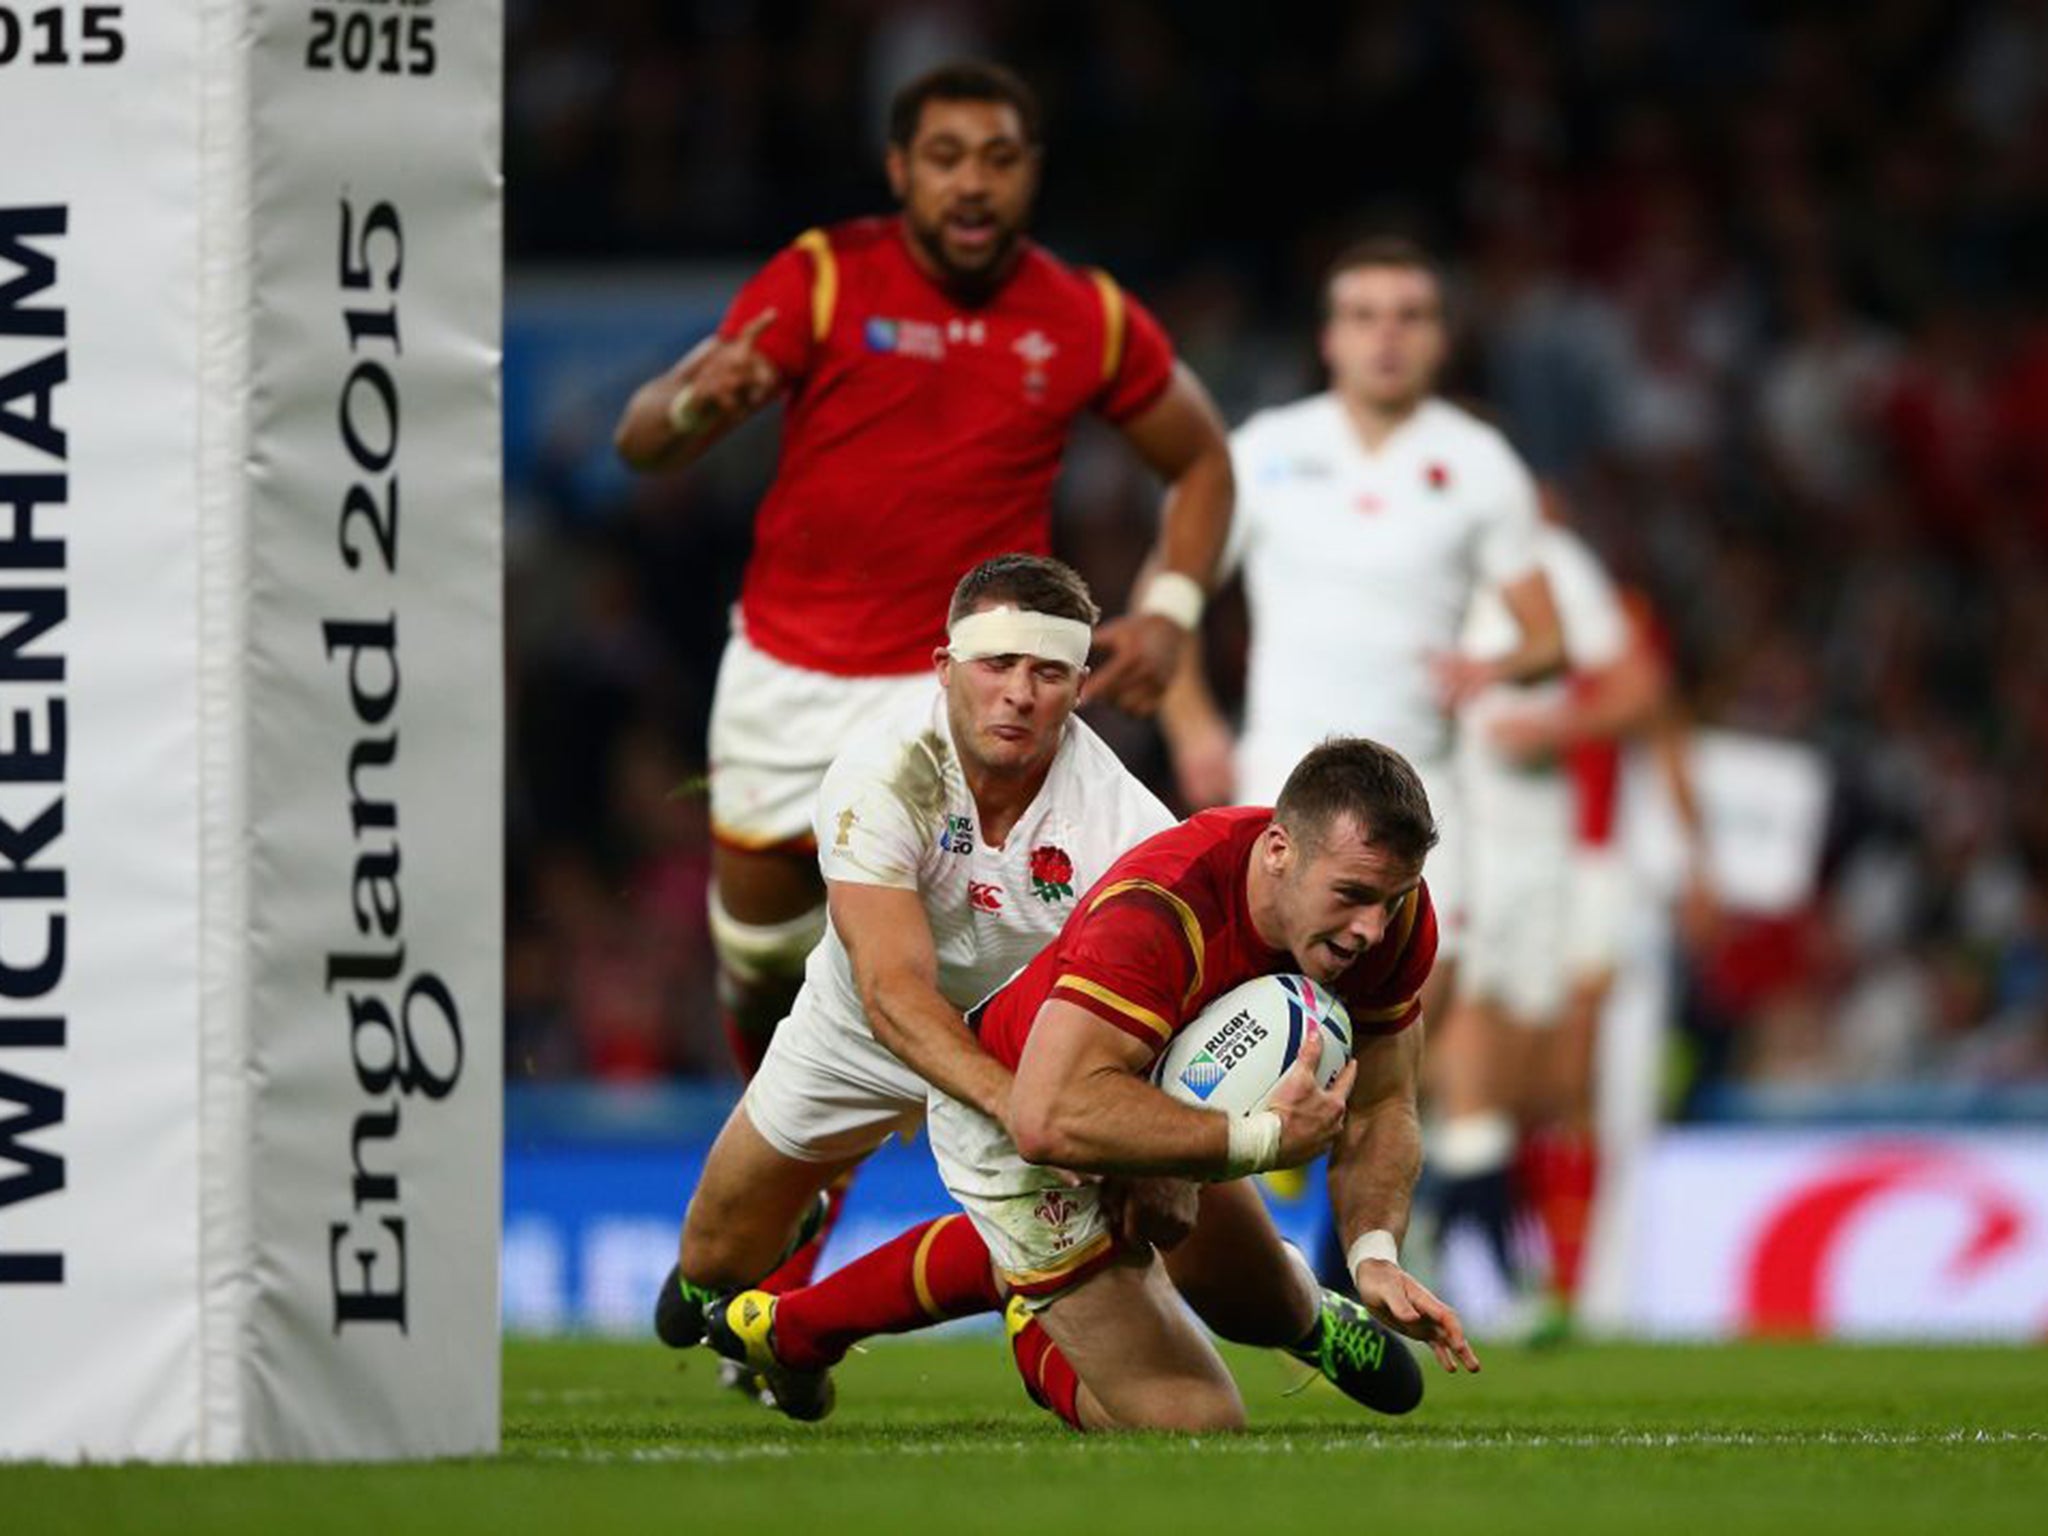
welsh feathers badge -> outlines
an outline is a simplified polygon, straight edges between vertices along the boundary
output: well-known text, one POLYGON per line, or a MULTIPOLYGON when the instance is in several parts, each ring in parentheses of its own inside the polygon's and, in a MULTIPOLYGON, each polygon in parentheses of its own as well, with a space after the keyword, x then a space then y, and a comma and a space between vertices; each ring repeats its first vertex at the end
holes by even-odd
POLYGON ((1068 855, 1056 846, 1047 844, 1033 849, 1030 854, 1029 871, 1034 895, 1049 904, 1073 897, 1073 866, 1068 855))

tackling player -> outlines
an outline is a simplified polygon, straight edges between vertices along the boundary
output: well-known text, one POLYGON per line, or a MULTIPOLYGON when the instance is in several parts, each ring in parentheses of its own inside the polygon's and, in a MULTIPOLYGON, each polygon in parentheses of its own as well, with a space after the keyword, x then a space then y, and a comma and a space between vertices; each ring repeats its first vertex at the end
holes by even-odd
MULTIPOLYGON (((1131 849, 1089 893, 1054 944, 970 1015, 983 1048, 1016 1073, 1006 1115, 936 1092, 928 1115, 933 1148, 949 1190, 967 1211, 1012 1297, 1013 1345, 1032 1396, 1077 1427, 1230 1428, 1243 1424, 1243 1405, 1219 1355, 1183 1313, 1175 1288, 1223 1335, 1269 1344, 1281 1324, 1304 1328, 1294 1347, 1343 1334, 1363 1349, 1390 1343, 1332 1308, 1277 1234, 1243 1175, 1303 1163, 1329 1148, 1331 1191, 1357 1293, 1378 1323, 1428 1343, 1446 1370, 1479 1368, 1454 1312, 1398 1267, 1396 1246, 1421 1158, 1415 1107, 1421 989, 1435 953, 1435 924, 1421 863, 1437 837, 1422 784, 1397 753, 1363 740, 1335 740, 1313 750, 1290 776, 1275 807, 1208 811, 1131 849), (1215 997, 1256 976, 1301 970, 1347 1002, 1358 1041, 1356 1058, 1326 1094, 1308 1076, 1309 1044, 1263 1113, 1237 1119, 1177 1103, 1145 1079, 1160 1050, 1215 997), (1121 1241, 1098 1184, 1076 1174, 1208 1179, 1193 1234, 1164 1258, 1121 1241)), ((837 1278, 781 1298, 746 1292, 712 1313, 713 1343, 767 1370, 822 1369, 820 1336, 843 1353, 846 1323, 816 1304, 837 1278)))
POLYGON ((1024 234, 1040 176, 1039 107, 1028 87, 1001 67, 961 63, 926 73, 893 101, 885 170, 901 212, 807 231, 744 285, 712 338, 634 393, 615 432, 621 456, 643 471, 684 465, 777 397, 785 402, 777 476, 756 516, 753 551, 713 699, 709 749, 713 863, 712 927, 734 1050, 749 1075, 789 1004, 826 921, 809 816, 833 749, 873 715, 926 696, 924 676, 948 590, 959 572, 1003 550, 1048 551, 1051 489, 1072 424, 1091 411, 1111 422, 1167 486, 1151 577, 1128 615, 1095 631, 1096 664, 1087 693, 1142 712, 1153 707, 1201 610, 1208 577, 1224 539, 1233 495, 1228 450, 1215 409, 1151 316, 1105 273, 1068 267, 1024 234))
MULTIPOLYGON (((713 1146, 685 1218, 678 1266, 666 1280, 656 1310, 657 1334, 678 1348, 700 1339, 704 1304, 769 1275, 823 1192, 889 1137, 922 1123, 929 1082, 1000 1117, 1011 1077, 966 1031, 961 1012, 1014 973, 1057 934, 1077 898, 1124 850, 1174 819, 1074 713, 1097 609, 1079 575, 1055 559, 1009 554, 982 563, 960 580, 949 607, 947 642, 928 659, 939 679, 859 732, 827 770, 816 804, 820 866, 829 898, 826 935, 809 957, 805 982, 750 1085, 713 1146)), ((984 1251, 964 1226, 927 1244, 923 1259, 943 1275, 964 1264, 978 1284, 948 1304, 957 1312, 997 1306, 984 1251)))

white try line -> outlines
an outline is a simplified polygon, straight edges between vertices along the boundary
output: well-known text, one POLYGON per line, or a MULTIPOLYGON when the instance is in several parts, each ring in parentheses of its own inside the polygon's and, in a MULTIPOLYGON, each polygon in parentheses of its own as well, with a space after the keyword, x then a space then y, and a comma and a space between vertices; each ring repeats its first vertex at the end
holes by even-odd
POLYGON ((765 1441, 753 1444, 610 1447, 548 1447, 507 1453, 505 1459, 604 1464, 707 1464, 786 1459, 815 1452, 878 1457, 958 1456, 963 1454, 1068 1453, 1093 1456, 1188 1451, 1257 1457, 1327 1451, 1442 1451, 1560 1449, 1665 1450, 1675 1448, 1756 1449, 2048 1446, 2048 1431, 1954 1430, 1918 1431, 1714 1431, 1575 1433, 1484 1431, 1443 1436, 1373 1432, 1334 1432, 1324 1435, 1190 1437, 1182 1442, 1108 1437, 981 1441, 953 1437, 872 1444, 822 1437, 814 1441, 765 1441))

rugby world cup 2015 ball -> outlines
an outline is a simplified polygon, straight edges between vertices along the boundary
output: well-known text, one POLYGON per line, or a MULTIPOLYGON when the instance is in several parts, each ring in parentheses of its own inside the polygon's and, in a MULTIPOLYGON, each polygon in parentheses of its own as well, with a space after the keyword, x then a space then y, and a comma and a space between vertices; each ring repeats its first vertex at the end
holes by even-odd
POLYGON ((1191 1105, 1243 1116, 1261 1109, 1284 1073, 1296 1062, 1313 1022, 1321 1039, 1316 1078, 1327 1089, 1352 1055, 1353 1029, 1345 1006, 1327 989, 1296 973, 1261 976, 1220 995, 1172 1039, 1153 1068, 1153 1082, 1171 1097, 1191 1105))

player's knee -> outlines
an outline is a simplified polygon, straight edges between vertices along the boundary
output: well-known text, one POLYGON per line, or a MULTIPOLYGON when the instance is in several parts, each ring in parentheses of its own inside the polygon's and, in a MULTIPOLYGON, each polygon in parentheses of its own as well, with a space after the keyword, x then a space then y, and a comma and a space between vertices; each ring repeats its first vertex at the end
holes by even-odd
POLYGON ((793 985, 801 980, 808 957, 826 931, 826 908, 821 904, 793 918, 774 923, 747 923, 733 917, 714 892, 709 903, 710 931, 724 976, 747 989, 793 985))
POLYGON ((1195 1434, 1242 1431, 1248 1423, 1241 1398, 1234 1390, 1211 1386, 1198 1389, 1179 1388, 1156 1406, 1147 1423, 1136 1427, 1195 1434))
POLYGON ((759 1206, 719 1201, 701 1191, 692 1200, 685 1217, 680 1248, 680 1268, 684 1277, 695 1283, 721 1289, 737 1289, 755 1284, 772 1266, 771 1261, 783 1241, 781 1235, 765 1227, 759 1218, 759 1206))

